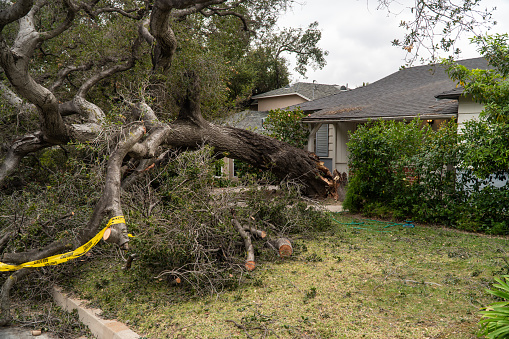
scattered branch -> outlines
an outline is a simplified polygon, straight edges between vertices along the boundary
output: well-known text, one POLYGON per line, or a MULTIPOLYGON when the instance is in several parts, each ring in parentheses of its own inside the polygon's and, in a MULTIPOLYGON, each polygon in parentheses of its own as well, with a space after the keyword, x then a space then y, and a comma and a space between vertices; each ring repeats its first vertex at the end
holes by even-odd
POLYGON ((247 253, 246 262, 245 261, 245 266, 248 271, 252 271, 254 270, 256 265, 255 263, 254 248, 251 241, 250 235, 247 233, 234 216, 232 220, 232 222, 237 229, 242 238, 243 238, 247 253))

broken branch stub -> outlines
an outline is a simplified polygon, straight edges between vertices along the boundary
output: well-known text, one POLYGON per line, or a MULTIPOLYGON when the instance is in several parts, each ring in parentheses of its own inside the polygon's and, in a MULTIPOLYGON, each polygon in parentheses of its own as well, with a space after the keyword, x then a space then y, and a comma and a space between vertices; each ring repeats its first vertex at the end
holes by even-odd
POLYGON ((265 231, 256 229, 252 227, 247 226, 243 228, 245 231, 249 231, 250 233, 259 237, 263 239, 264 238, 268 235, 267 234, 265 231))

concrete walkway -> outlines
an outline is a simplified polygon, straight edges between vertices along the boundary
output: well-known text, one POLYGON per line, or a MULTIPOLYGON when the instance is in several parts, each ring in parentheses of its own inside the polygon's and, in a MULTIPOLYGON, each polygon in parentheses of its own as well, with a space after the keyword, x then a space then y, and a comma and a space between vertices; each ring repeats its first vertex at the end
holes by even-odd
POLYGON ((28 329, 24 329, 15 327, 0 327, 0 338, 3 339, 55 339, 55 337, 51 336, 48 334, 44 333, 40 335, 36 336, 32 336, 32 330, 28 329))
POLYGON ((342 205, 338 203, 339 204, 332 205, 328 205, 322 206, 326 209, 332 212, 342 212, 343 210, 343 209, 342 205))
POLYGON ((312 208, 318 210, 334 212, 342 212, 343 210, 341 203, 336 203, 338 204, 328 205, 322 205, 318 204, 314 205, 308 205, 308 208, 312 208))

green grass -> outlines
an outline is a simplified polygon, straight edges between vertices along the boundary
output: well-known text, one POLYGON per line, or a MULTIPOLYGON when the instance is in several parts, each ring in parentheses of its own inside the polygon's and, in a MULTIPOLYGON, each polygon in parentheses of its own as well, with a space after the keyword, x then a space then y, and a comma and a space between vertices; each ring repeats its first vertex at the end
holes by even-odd
POLYGON ((419 225, 413 228, 386 224, 376 224, 349 216, 335 215, 338 221, 332 230, 315 234, 310 238, 294 237, 295 254, 292 258, 284 260, 264 251, 255 271, 235 278, 241 281, 238 288, 222 291, 215 295, 199 296, 184 285, 173 286, 166 281, 147 276, 136 261, 130 271, 122 271, 122 261, 109 259, 94 260, 81 267, 82 272, 77 277, 66 282, 67 286, 102 309, 106 316, 116 317, 130 326, 137 332, 149 338, 437 338, 476 338, 480 308, 495 300, 486 291, 496 276, 509 273, 507 258, 507 239, 467 233, 442 228, 419 225), (360 225, 348 223, 366 222, 360 225))

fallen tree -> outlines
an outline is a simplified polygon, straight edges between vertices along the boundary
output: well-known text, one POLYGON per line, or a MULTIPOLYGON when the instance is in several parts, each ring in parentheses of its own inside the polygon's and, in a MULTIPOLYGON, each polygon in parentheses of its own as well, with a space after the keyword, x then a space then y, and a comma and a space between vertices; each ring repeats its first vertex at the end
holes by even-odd
MULTIPOLYGON (((1 2, 0 7, 0 65, 3 72, 0 79, 0 97, 11 109, 2 108, 0 118, 2 125, 2 161, 0 165, 0 187, 7 190, 17 185, 11 178, 25 169, 20 164, 32 156, 59 147, 68 155, 65 147, 76 148, 99 142, 103 150, 100 156, 107 160, 106 171, 91 217, 83 222, 76 234, 62 234, 55 240, 35 247, 19 246, 23 250, 3 251, 2 262, 13 265, 41 259, 88 243, 102 227, 105 221, 123 215, 122 191, 137 181, 141 174, 151 171, 166 161, 170 149, 194 149, 210 144, 218 158, 226 154, 273 173, 279 178, 296 182, 307 196, 322 197, 335 193, 337 179, 323 165, 317 156, 279 141, 244 130, 215 125, 203 118, 202 109, 205 94, 214 95, 218 85, 223 82, 220 76, 214 77, 214 69, 209 70, 207 51, 221 47, 206 45, 221 24, 211 25, 213 18, 233 17, 239 19, 239 28, 249 30, 250 25, 260 25, 263 18, 275 8, 286 8, 292 0, 176 0, 74 1, 20 0, 1 2), (185 49, 178 42, 177 32, 185 36, 184 43, 192 46, 180 60, 174 57, 185 49), (172 121, 166 110, 178 111, 178 117, 172 121), (171 100, 161 100, 171 89, 174 93, 171 100), (256 17, 249 17, 249 9, 259 11, 256 17), (195 67, 202 66, 206 72, 196 73, 195 67), (185 71, 170 73, 177 67, 185 71), (210 75, 208 83, 202 80, 210 75)), ((9 322, 9 293, 15 282, 33 268, 22 268, 9 276, 2 288, 0 325, 9 322)), ((113 224, 107 238, 122 248, 129 248, 129 240, 126 223, 113 224)), ((7 225, 2 231, 0 243, 4 249, 16 238, 16 232, 7 225)), ((282 255, 291 251, 281 243, 282 255)), ((229 26, 222 38, 228 41, 229 26)), ((227 67, 228 60, 219 60, 223 67, 227 67)), ((100 161, 95 153, 93 161, 100 161)))
MULTIPOLYGON (((201 96, 203 92, 199 76, 192 71, 184 72, 183 81, 188 85, 181 95, 178 118, 170 123, 161 121, 144 96, 125 98, 119 95, 122 117, 113 124, 109 120, 109 113, 89 99, 92 92, 104 82, 138 66, 146 66, 147 55, 151 57, 151 78, 157 85, 157 76, 170 68, 177 49, 177 42, 172 27, 175 20, 183 20, 192 15, 218 16, 231 15, 238 17, 245 23, 249 20, 235 10, 249 1, 207 0, 164 0, 117 3, 117 7, 98 1, 80 2, 69 0, 52 3, 42 0, 21 0, 12 4, 8 3, 0 10, 0 64, 6 81, 2 82, 2 97, 16 110, 12 116, 2 116, 6 121, 15 117, 28 120, 36 118, 38 122, 24 126, 25 135, 13 135, 14 140, 4 145, 3 160, 0 166, 0 187, 6 187, 8 178, 16 172, 24 158, 39 151, 57 146, 87 144, 101 139, 110 148, 102 195, 96 204, 91 217, 76 236, 63 237, 44 246, 13 253, 3 253, 1 261, 6 264, 17 265, 42 259, 84 245, 97 234, 106 220, 123 215, 121 191, 145 171, 156 167, 169 149, 196 149, 207 143, 219 157, 225 154, 271 172, 281 179, 294 181, 300 184, 304 194, 315 197, 326 197, 333 187, 331 173, 322 166, 317 156, 279 141, 249 131, 216 125, 205 120, 201 113, 201 96), (35 55, 46 55, 46 47, 51 45, 53 41, 75 28, 95 30, 108 29, 101 21, 102 15, 114 15, 138 28, 129 41, 130 51, 121 55, 108 55, 74 64, 72 59, 66 58, 64 64, 58 56, 49 54, 47 59, 34 66, 35 55), (53 58, 54 66, 47 66, 48 58, 53 58)), ((9 293, 15 282, 33 268, 22 268, 9 276, 2 288, 0 326, 9 323, 9 293)), ((106 238, 124 249, 128 248, 129 240, 126 223, 117 223, 111 226, 106 238)), ((74 34, 65 53, 80 46, 74 41, 85 37, 74 34)), ((12 233, 5 233, 6 243, 12 233)))

